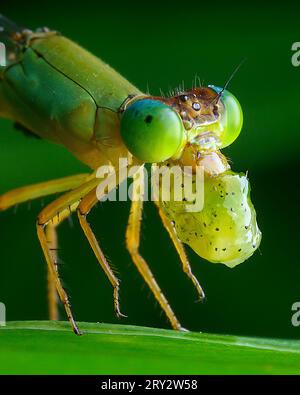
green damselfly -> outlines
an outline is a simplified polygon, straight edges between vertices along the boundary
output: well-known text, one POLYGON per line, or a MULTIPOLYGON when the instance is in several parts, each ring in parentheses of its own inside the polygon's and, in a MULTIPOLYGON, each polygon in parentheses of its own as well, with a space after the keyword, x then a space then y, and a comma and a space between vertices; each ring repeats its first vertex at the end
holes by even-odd
MULTIPOLYGON (((184 201, 165 201, 159 197, 156 203, 161 219, 171 238, 180 258, 184 272, 189 276, 198 291, 200 298, 204 298, 204 293, 190 266, 183 243, 189 244, 198 255, 214 263, 223 263, 232 268, 252 255, 260 243, 261 235, 256 223, 256 214, 250 200, 248 180, 245 175, 232 172, 227 160, 219 150, 233 143, 241 131, 243 118, 239 102, 226 88, 196 86, 192 89, 176 91, 173 96, 153 96, 144 93, 130 83, 104 62, 57 32, 44 28, 33 31, 20 27, 0 15, 0 41, 6 45, 6 65, 0 68, 0 116, 12 120, 30 133, 55 143, 64 145, 75 157, 90 167, 92 174, 81 174, 16 189, 0 196, 0 210, 4 210, 19 203, 55 193, 64 193, 42 210, 37 219, 37 234, 47 262, 50 318, 57 319, 56 291, 62 302, 75 333, 80 333, 73 317, 67 294, 61 284, 57 268, 57 226, 75 210, 78 215, 80 224, 99 263, 113 286, 115 311, 118 316, 122 316, 119 304, 119 281, 106 259, 86 218, 90 211, 100 198, 96 193, 99 182, 95 173, 100 166, 109 165, 117 169, 120 158, 126 158, 129 168, 137 165, 141 167, 146 163, 154 163, 179 166, 204 167, 205 202, 203 210, 193 213, 186 211, 184 201)), ((141 199, 135 199, 132 203, 126 234, 126 245, 134 263, 163 309, 174 329, 183 329, 155 279, 148 265, 139 252, 141 222, 143 203, 141 199)))

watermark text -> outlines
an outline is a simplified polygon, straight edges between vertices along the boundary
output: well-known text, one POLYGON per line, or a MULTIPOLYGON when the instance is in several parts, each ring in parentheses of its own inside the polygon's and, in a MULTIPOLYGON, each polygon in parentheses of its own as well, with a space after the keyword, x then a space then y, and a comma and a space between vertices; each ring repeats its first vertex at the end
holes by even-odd
POLYGON ((5 326, 6 324, 6 309, 5 304, 0 302, 0 326, 5 326))
POLYGON ((183 202, 186 212, 198 212, 202 210, 204 205, 204 170, 203 166, 197 166, 193 169, 191 166, 167 165, 162 165, 152 164, 150 170, 143 166, 128 166, 128 162, 126 158, 120 158, 118 170, 112 165, 107 165, 99 167, 96 173, 96 177, 101 179, 97 188, 96 194, 99 201, 125 201, 129 200, 134 201, 150 201, 183 202), (128 179, 133 178, 132 184, 128 185, 128 179), (150 181, 150 192, 149 189, 149 179, 150 181))
POLYGON ((1 67, 5 67, 6 65, 6 48, 4 44, 5 43, 0 42, 0 65, 1 67))
POLYGON ((294 67, 296 67, 300 66, 300 42, 294 42, 292 45, 291 50, 294 52, 291 59, 291 62, 294 67))

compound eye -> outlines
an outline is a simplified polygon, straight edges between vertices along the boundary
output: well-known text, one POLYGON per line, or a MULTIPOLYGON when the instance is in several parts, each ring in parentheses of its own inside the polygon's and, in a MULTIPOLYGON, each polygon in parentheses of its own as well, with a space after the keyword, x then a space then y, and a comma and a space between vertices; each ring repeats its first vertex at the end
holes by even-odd
POLYGON ((217 93, 221 93, 221 97, 220 99, 224 107, 224 110, 221 116, 221 120, 220 122, 223 128, 221 132, 220 137, 221 144, 220 148, 223 148, 233 143, 240 133, 243 123, 243 115, 241 106, 236 97, 227 90, 222 91, 223 88, 218 87, 212 85, 208 86, 217 93))
POLYGON ((176 155, 185 142, 185 130, 180 117, 177 112, 167 105, 157 100, 149 99, 141 99, 130 105, 124 112, 121 119, 121 136, 127 148, 132 155, 144 162, 152 163, 156 163, 164 161, 176 155))

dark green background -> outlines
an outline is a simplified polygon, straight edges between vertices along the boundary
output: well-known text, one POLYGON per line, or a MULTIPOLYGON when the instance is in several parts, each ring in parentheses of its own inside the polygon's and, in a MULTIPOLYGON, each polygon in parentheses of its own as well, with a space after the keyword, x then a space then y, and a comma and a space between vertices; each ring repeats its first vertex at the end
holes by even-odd
MULTIPOLYGON (((10 1, 0 7, 0 11, 23 25, 33 28, 43 25, 59 30, 108 62, 142 90, 148 89, 155 94, 176 87, 183 79, 188 87, 197 73, 206 84, 212 83, 222 86, 232 71, 243 58, 248 59, 230 84, 230 89, 239 98, 244 110, 244 127, 240 138, 224 152, 232 161, 234 171, 248 171, 252 187, 252 199, 255 205, 263 238, 260 250, 250 259, 233 270, 206 262, 187 249, 193 269, 206 291, 207 301, 203 304, 195 303, 196 296, 193 286, 181 271, 180 262, 152 204, 146 204, 143 227, 142 251, 183 325, 192 330, 245 335, 299 338, 300 329, 291 326, 291 304, 300 300, 300 287, 298 191, 300 67, 296 68, 291 65, 292 43, 300 40, 299 11, 286 3, 281 9, 252 3, 241 8, 222 3, 181 2, 112 3, 107 7, 101 2, 86 0, 79 3, 51 1, 51 6, 43 3, 26 1, 22 5, 10 1)), ((16 215, 13 209, 0 214, 0 300, 7 305, 7 319, 12 320, 47 319, 46 287, 46 268, 35 232, 35 219, 41 207, 41 201, 32 202, 30 209, 25 205, 20 206, 16 215)), ((121 279, 121 297, 122 309, 128 316, 123 323, 163 327, 169 326, 159 307, 133 266, 124 245, 124 234, 130 204, 110 202, 97 207, 88 218, 107 255, 117 268, 121 279)), ((65 222, 59 230, 62 263, 61 273, 71 298, 75 316, 80 321, 118 322, 113 312, 111 287, 100 269, 74 217, 74 227, 65 222)), ((10 122, 0 120, 0 193, 19 186, 81 172, 86 169, 62 147, 26 137, 14 130, 10 122)))

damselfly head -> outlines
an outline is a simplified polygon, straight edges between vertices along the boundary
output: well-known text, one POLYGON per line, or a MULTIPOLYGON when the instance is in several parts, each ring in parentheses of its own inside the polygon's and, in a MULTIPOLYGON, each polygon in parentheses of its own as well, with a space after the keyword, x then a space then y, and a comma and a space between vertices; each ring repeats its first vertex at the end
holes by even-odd
POLYGON ((181 118, 187 134, 187 141, 193 143, 197 142, 202 149, 218 149, 223 148, 231 144, 238 136, 242 127, 243 117, 241 107, 235 96, 225 89, 211 85, 207 87, 197 87, 186 91, 171 97, 158 99, 175 109, 181 118))
POLYGON ((198 126, 208 125, 215 122, 219 118, 220 106, 216 99, 218 94, 212 89, 208 87, 198 87, 181 93, 171 97, 161 98, 161 100, 176 110, 180 116, 184 124, 186 130, 190 130, 195 128, 198 126))
POLYGON ((127 148, 133 156, 144 162, 156 163, 171 159, 179 159, 186 145, 193 144, 197 146, 200 151, 216 151, 231 144, 238 136, 241 130, 243 118, 240 104, 234 96, 225 89, 212 86, 207 87, 199 87, 179 93, 171 97, 149 96, 129 97, 120 110, 121 122, 121 136, 127 148))

